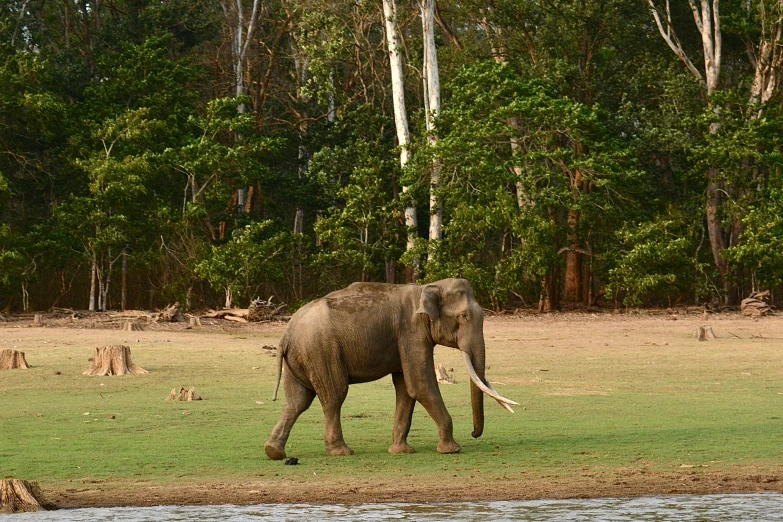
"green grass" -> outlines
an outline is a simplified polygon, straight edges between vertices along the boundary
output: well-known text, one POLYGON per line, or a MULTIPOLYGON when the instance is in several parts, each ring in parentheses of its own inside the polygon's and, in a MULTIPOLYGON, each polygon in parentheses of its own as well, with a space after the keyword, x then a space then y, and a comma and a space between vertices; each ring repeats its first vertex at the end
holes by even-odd
POLYGON ((0 328, 0 350, 18 343, 33 369, 0 372, 0 475, 61 484, 70 480, 131 481, 166 485, 178 481, 252 480, 283 475, 306 482, 348 478, 387 481, 395 477, 415 478, 447 474, 452 477, 556 477, 567 480, 588 472, 611 472, 628 468, 672 472, 684 465, 727 471, 752 467, 773 471, 783 464, 783 365, 779 364, 783 346, 779 340, 746 341, 726 339, 698 344, 679 331, 668 331, 665 324, 643 334, 666 336, 669 346, 645 346, 612 323, 599 325, 600 341, 585 336, 590 327, 554 335, 542 345, 521 321, 515 339, 509 337, 510 326, 488 340, 489 376, 501 393, 522 403, 513 416, 488 399, 485 436, 471 439, 472 426, 468 386, 458 353, 438 347, 435 358, 456 370, 458 384, 440 386, 455 423, 455 437, 464 447, 459 455, 443 456, 436 453, 437 431, 423 408, 417 407, 409 440, 418 453, 406 456, 389 456, 395 393, 390 378, 352 387, 343 410, 344 437, 357 454, 349 458, 326 457, 323 444, 323 416, 317 400, 294 427, 287 451, 304 465, 293 467, 266 459, 262 447, 282 408, 282 401, 270 402, 276 360, 263 354, 262 344, 276 344, 280 332, 236 334, 178 332, 140 332, 140 343, 130 342, 135 362, 151 373, 110 378, 82 376, 94 347, 123 340, 120 332, 0 328), (207 400, 189 403, 164 401, 171 388, 193 385, 207 400))

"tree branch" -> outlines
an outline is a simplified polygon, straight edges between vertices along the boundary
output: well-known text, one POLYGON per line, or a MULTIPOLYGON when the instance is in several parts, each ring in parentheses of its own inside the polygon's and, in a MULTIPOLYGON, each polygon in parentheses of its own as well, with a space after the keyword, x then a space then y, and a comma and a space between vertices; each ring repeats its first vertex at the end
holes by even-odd
MULTIPOLYGON (((667 3, 666 13, 668 22, 666 30, 664 29, 658 9, 654 4, 652 0, 647 0, 659 31, 664 40, 673 52, 680 58, 690 71, 699 81, 703 86, 706 85, 704 77, 687 56, 682 48, 677 38, 673 28, 670 22, 671 16, 667 3)), ((692 0, 688 0, 693 10, 695 7, 692 0)), ((694 16, 698 18, 698 14, 694 9, 694 16)), ((701 26, 700 21, 697 21, 697 25, 701 26)))

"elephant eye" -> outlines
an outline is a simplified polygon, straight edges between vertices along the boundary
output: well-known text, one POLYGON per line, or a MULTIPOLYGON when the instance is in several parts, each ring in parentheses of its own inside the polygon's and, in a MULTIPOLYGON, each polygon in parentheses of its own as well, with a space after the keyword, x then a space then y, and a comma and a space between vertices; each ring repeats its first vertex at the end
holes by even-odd
POLYGON ((459 316, 463 321, 467 322, 468 320, 468 315, 467 313, 463 313, 459 316))

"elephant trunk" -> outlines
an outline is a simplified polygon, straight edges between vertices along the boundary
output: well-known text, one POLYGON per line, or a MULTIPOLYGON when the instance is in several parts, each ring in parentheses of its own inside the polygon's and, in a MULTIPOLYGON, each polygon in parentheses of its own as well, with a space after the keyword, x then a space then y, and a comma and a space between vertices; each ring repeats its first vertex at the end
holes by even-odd
MULTIPOLYGON (((473 418, 473 423, 474 427, 472 435, 475 439, 482 435, 484 427, 484 392, 477 386, 475 382, 471 381, 471 399, 473 418)), ((482 342, 481 349, 473 352, 472 363, 477 375, 481 381, 485 381, 485 355, 482 342)))

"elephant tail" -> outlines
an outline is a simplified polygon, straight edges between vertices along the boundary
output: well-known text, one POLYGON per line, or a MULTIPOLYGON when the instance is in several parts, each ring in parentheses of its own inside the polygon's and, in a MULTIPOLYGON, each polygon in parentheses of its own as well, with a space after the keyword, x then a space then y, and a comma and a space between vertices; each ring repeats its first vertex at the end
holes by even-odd
POLYGON ((276 401, 281 380, 282 374, 283 364, 284 358, 287 352, 288 346, 288 341, 287 334, 284 335, 280 342, 277 355, 277 371, 276 382, 273 394, 272 401, 276 401))

